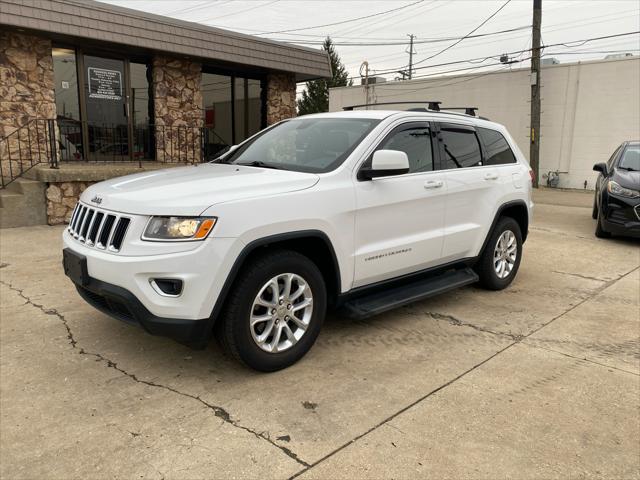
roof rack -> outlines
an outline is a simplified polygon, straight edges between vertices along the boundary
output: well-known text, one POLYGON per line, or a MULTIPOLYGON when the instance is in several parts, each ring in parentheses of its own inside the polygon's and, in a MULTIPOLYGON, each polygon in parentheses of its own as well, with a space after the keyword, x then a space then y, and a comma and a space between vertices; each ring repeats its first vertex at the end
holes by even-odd
POLYGON ((448 113, 456 115, 463 115, 486 119, 477 115, 478 107, 441 107, 442 102, 438 101, 426 100, 424 101, 408 101, 386 102, 367 104, 360 104, 343 107, 343 111, 352 111, 356 108, 373 106, 388 105, 392 105, 413 104, 420 103, 427 104, 427 107, 416 107, 407 109, 407 111, 428 112, 434 113, 435 112, 448 113), (464 114, 456 112, 448 112, 452 110, 464 110, 464 114))
MULTIPOLYGON (((427 109, 433 111, 440 111, 439 105, 443 102, 437 101, 398 101, 396 102, 384 102, 369 104, 362 104, 354 105, 343 107, 343 111, 351 111, 355 108, 372 106, 389 105, 409 104, 424 103, 428 104, 427 109)), ((415 110, 414 108, 409 110, 415 110)))

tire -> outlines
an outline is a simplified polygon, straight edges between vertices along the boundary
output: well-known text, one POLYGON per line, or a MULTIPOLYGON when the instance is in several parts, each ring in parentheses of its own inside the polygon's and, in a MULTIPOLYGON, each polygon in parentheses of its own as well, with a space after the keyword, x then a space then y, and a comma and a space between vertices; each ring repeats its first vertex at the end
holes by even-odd
POLYGON ((609 238, 611 237, 611 233, 606 231, 603 229, 601 220, 600 216, 600 212, 598 212, 596 219, 596 223, 595 236, 598 238, 609 238))
POLYGON ((478 262, 475 267, 476 272, 479 277, 479 283, 481 287, 490 290, 501 290, 505 288, 512 282, 516 275, 521 261, 522 253, 522 236, 520 227, 516 220, 510 217, 504 217, 500 218, 492 232, 485 248, 478 262), (507 232, 511 232, 513 240, 515 243, 515 258, 512 263, 508 262, 508 258, 504 258, 505 266, 500 275, 496 269, 494 258, 500 240, 509 240, 507 232))
POLYGON ((597 201, 595 197, 592 211, 592 217, 594 220, 598 218, 598 212, 597 201))
POLYGON ((276 250, 252 258, 239 274, 227 298, 222 317, 216 324, 216 335, 225 350, 240 362, 253 369, 265 372, 276 371, 293 365, 309 351, 317 338, 326 314, 327 302, 326 286, 320 270, 310 259, 296 252, 288 250, 276 250), (274 301, 274 278, 278 285, 278 299, 286 300, 281 304, 274 301), (290 282, 291 299, 283 298, 287 281, 290 282), (256 322, 252 328, 251 321, 259 317, 269 319, 256 322), (293 295, 303 290, 300 296, 294 299, 293 295), (309 306, 301 307, 304 303, 310 301, 309 306), (292 320, 290 315, 294 316, 298 322, 292 320))

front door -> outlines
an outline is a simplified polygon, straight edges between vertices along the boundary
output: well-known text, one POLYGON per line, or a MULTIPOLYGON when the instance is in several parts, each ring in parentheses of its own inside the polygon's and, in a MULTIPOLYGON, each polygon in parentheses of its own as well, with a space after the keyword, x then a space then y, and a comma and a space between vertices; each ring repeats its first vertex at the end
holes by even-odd
POLYGON ((378 149, 398 150, 407 153, 411 170, 406 174, 356 182, 355 272, 354 277, 354 287, 365 285, 425 269, 437 265, 442 252, 446 188, 443 171, 435 171, 432 129, 428 122, 410 122, 396 128, 379 144, 378 149))
POLYGON ((86 116, 86 158, 91 161, 120 161, 129 159, 130 139, 130 133, 127 87, 125 75, 125 60, 86 55, 84 55, 84 73, 86 116))

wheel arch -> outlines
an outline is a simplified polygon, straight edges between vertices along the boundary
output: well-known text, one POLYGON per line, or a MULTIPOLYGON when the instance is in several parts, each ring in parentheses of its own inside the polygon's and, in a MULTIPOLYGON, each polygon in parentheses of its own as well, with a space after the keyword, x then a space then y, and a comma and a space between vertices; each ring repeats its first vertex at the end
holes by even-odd
POLYGON ((524 200, 516 200, 503 203, 496 212, 490 228, 489 229, 480 251, 479 258, 484 252, 490 238, 493 233, 498 221, 501 217, 509 217, 514 219, 520 227, 523 243, 525 242, 528 234, 529 220, 529 212, 526 204, 524 200))
POLYGON ((326 283, 328 300, 330 304, 335 302, 341 290, 340 269, 336 253, 328 236, 320 230, 305 230, 266 236, 252 241, 244 247, 236 259, 227 277, 210 315, 211 323, 214 323, 222 311, 228 295, 244 265, 253 257, 271 249, 286 249, 295 251, 310 258, 319 268, 326 283))

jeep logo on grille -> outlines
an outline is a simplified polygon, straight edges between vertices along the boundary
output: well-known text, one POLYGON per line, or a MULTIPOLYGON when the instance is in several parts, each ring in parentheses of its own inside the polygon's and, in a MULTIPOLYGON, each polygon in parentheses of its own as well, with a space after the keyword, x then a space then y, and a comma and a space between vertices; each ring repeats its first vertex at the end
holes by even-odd
POLYGON ((102 203, 102 198, 96 195, 90 201, 93 203, 98 204, 98 205, 102 203))

